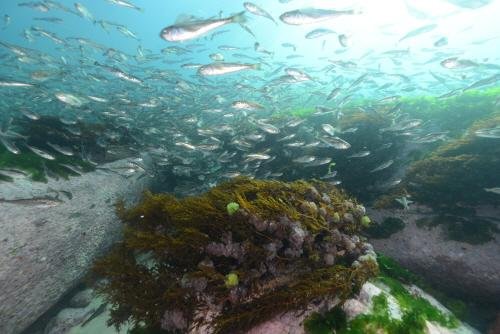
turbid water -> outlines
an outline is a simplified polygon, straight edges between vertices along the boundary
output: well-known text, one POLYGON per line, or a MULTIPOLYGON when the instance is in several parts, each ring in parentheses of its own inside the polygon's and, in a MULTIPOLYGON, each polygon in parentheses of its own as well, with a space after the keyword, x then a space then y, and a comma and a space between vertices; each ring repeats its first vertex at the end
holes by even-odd
POLYGON ((121 327, 122 332, 266 332, 321 333, 422 332, 433 325, 474 332, 466 323, 485 333, 499 329, 500 271, 499 265, 500 171, 500 1, 394 0, 382 1, 327 0, 217 1, 102 0, 44 1, 4 1, 0 7, 0 182, 0 333, 116 332, 106 322, 121 327), (418 285, 452 311, 451 316, 410 297, 424 293, 403 292, 397 282, 418 285), (72 301, 83 286, 98 292, 76 306, 72 301), (392 297, 400 303, 402 319, 385 314, 392 297), (326 291, 309 285, 313 278, 329 287, 326 291), (378 263, 379 273, 369 264, 378 263))

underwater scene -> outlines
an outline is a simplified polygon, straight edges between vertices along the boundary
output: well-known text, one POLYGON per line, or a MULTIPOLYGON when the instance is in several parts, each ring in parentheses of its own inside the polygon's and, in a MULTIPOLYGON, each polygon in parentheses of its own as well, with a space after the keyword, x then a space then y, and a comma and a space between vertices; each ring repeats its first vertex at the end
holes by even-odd
POLYGON ((0 334, 394 334, 500 333, 500 0, 178 0, 1 0, 0 13, 0 334))

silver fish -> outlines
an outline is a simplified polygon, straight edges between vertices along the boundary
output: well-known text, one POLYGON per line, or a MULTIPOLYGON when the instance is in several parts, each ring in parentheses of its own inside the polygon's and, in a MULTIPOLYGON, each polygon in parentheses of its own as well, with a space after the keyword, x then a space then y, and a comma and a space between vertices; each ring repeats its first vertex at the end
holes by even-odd
POLYGON ((201 66, 198 70, 198 74, 205 76, 223 75, 226 74, 237 72, 244 70, 260 70, 260 64, 253 64, 231 63, 221 62, 219 63, 214 63, 201 66))
POLYGON ((73 156, 74 154, 74 153, 71 148, 63 147, 59 145, 50 143, 51 142, 47 142, 48 147, 49 146, 56 151, 64 155, 69 156, 73 156))
POLYGON ((437 24, 430 24, 418 28, 409 32, 402 37, 399 41, 400 42, 407 39, 423 34, 429 32, 433 30, 437 27, 437 24))
POLYGON ((315 29, 306 34, 305 37, 307 39, 313 39, 321 37, 329 34, 333 34, 335 32, 331 30, 323 28, 317 28, 319 29, 315 29))
POLYGON ((84 6, 80 3, 74 3, 74 6, 78 13, 81 17, 85 18, 94 23, 96 23, 96 21, 94 17, 90 11, 84 6))
POLYGON ((308 155, 306 155, 292 160, 294 161, 292 162, 303 164, 310 163, 317 159, 316 158, 316 157, 308 155))
POLYGON ((277 23, 271 15, 267 12, 255 4, 254 4, 250 2, 244 2, 243 6, 244 6, 246 10, 255 15, 260 16, 267 18, 272 21, 277 25, 277 23))
POLYGON ((495 187, 491 188, 484 188, 485 191, 488 192, 500 195, 500 187, 495 187))
POLYGON ((33 87, 34 85, 32 84, 20 82, 12 81, 0 81, 0 87, 17 87, 22 88, 33 87))
POLYGON ((127 1, 123 0, 108 0, 108 2, 127 8, 134 9, 142 12, 143 10, 143 9, 127 1))
POLYGON ((327 9, 307 8, 295 10, 283 13, 280 17, 280 20, 287 24, 292 25, 300 25, 318 23, 337 18, 341 16, 348 15, 354 15, 357 13, 353 10, 333 10, 327 9))
POLYGON ((173 42, 183 41, 197 38, 213 30, 225 25, 233 23, 242 24, 246 23, 245 12, 242 12, 227 18, 208 20, 194 21, 190 21, 166 27, 160 33, 160 37, 165 40, 173 42))
POLYGON ((348 156, 347 158, 360 158, 365 157, 371 154, 371 152, 369 151, 361 151, 359 152, 358 152, 348 156))
POLYGON ((10 200, 6 199, 1 199, 0 197, 0 203, 6 203, 10 204, 27 206, 31 207, 46 208, 54 207, 59 205, 64 202, 56 198, 46 197, 33 197, 35 198, 19 199, 14 199, 10 200))
POLYGON ((444 68, 451 69, 460 69, 477 66, 478 65, 474 62, 466 59, 460 59, 457 57, 452 57, 444 60, 440 63, 444 68))
POLYGON ((371 170, 370 169, 370 173, 372 173, 380 171, 385 169, 391 166, 394 162, 392 159, 383 163, 371 170))
POLYGON ((32 152, 41 157, 48 160, 55 160, 55 157, 51 154, 35 147, 26 144, 24 145, 32 151, 32 152))
POLYGON ((55 97, 60 101, 74 107, 80 107, 86 102, 84 99, 68 93, 59 92, 55 94, 55 97))
POLYGON ((253 110, 261 109, 265 108, 261 105, 255 102, 245 101, 236 101, 231 104, 232 108, 240 110, 253 110))
POLYGON ((325 132, 331 136, 335 136, 335 129, 332 125, 328 124, 322 124, 322 128, 325 132))
POLYGON ((344 47, 348 47, 350 43, 350 41, 347 35, 343 34, 342 34, 338 36, 338 40, 341 46, 344 47))
POLYGON ((7 150, 13 154, 19 155, 21 152, 17 146, 12 142, 6 138, 3 138, 1 135, 0 137, 0 141, 7 150))

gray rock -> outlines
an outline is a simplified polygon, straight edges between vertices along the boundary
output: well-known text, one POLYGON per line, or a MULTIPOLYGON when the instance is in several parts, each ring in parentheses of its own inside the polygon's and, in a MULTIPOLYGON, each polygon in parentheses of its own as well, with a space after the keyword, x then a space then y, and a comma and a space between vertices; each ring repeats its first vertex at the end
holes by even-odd
MULTIPOLYGON (((127 159, 100 166, 106 168, 65 180, 51 180, 47 183, 35 183, 27 179, 20 178, 11 183, 2 183, 0 187, 0 199, 22 199, 55 195, 49 188, 71 192, 72 200, 60 195, 62 202, 50 207, 4 203, 0 203, 0 314, 0 333, 4 334, 19 333, 55 304, 66 292, 75 287, 89 270, 95 258, 104 254, 112 244, 121 238, 121 224, 115 213, 115 204, 118 199, 124 199, 126 203, 135 202, 152 180, 140 172, 131 176, 123 176, 108 169, 127 165, 127 159)), ((143 162, 149 166, 148 158, 143 162)))
MULTIPOLYGON (((497 304, 500 299, 500 239, 497 235, 495 240, 479 245, 473 245, 448 239, 440 226, 430 229, 416 227, 416 221, 424 216, 420 212, 429 212, 420 208, 415 208, 410 211, 398 210, 370 210, 369 215, 375 220, 380 221, 389 216, 399 218, 405 221, 405 228, 394 234, 388 239, 371 239, 370 242, 376 251, 391 257, 405 267, 424 277, 431 283, 445 291, 456 293, 481 301, 489 301, 497 304)), ((500 216, 498 212, 485 212, 484 216, 500 216)))

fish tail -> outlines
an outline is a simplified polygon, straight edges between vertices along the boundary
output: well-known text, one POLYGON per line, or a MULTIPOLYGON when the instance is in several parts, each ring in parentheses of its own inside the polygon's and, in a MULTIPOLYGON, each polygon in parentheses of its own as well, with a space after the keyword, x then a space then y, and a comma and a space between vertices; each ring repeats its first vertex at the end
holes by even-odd
POLYGON ((232 23, 243 24, 247 22, 247 19, 245 15, 246 13, 246 11, 242 11, 230 17, 232 23))
POLYGON ((262 66, 260 63, 256 63, 258 64, 254 64, 253 63, 252 68, 256 70, 261 70, 262 66))

